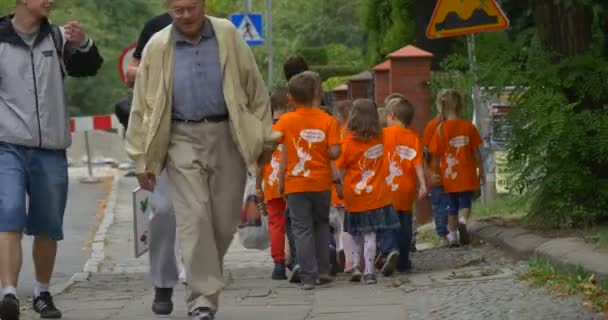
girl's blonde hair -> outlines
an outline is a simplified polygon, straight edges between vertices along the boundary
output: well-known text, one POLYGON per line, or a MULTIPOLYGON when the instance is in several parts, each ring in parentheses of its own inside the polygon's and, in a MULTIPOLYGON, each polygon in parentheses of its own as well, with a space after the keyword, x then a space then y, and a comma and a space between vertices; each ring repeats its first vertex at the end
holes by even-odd
POLYGON ((371 99, 358 99, 353 104, 347 124, 348 131, 357 139, 364 141, 371 139, 380 135, 382 130, 379 121, 378 112, 375 105, 371 99))
POLYGON ((442 114, 444 114, 447 112, 454 112, 459 115, 461 114, 463 107, 463 101, 462 96, 457 90, 449 88, 451 89, 443 89, 437 94, 436 103, 437 110, 442 114))

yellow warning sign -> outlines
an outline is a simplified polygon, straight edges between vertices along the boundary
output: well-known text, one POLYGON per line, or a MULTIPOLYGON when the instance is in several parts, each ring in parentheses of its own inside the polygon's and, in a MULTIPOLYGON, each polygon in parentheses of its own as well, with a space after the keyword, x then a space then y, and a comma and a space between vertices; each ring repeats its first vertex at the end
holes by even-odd
POLYGON ((428 38, 435 39, 433 38, 448 37, 475 33, 502 30, 509 28, 509 20, 496 2, 496 0, 439 0, 436 6, 432 17, 426 32, 428 38))

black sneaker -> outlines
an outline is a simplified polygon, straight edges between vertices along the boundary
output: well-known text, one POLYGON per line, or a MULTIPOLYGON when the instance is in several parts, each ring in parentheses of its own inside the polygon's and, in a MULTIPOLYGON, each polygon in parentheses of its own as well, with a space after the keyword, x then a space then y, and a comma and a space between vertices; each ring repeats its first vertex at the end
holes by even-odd
POLYGON ((170 315, 173 310, 173 301, 172 303, 173 289, 171 288, 155 288, 155 296, 152 307, 152 311, 157 315, 170 315))
POLYGON ((373 274, 367 274, 363 276, 363 280, 365 284, 370 285, 372 285, 377 284, 377 280, 375 275, 373 274))
POLYGON ((57 309, 53 301, 52 295, 48 292, 42 292, 39 296, 34 298, 33 303, 33 307, 34 311, 40 314, 40 318, 45 319, 59 319, 62 317, 62 313, 57 309))
POLYGON ((458 227, 458 231, 460 238, 460 244, 463 246, 469 245, 471 241, 470 236, 468 232, 466 224, 459 223, 458 227))
POLYGON ((275 266, 272 275, 272 280, 287 280, 286 269, 285 265, 280 263, 275 263, 275 266))
POLYGON ((214 316, 213 312, 208 308, 198 308, 194 310, 193 309, 191 319, 194 320, 213 320, 214 316))
POLYGON ((19 302, 16 296, 12 294, 8 294, 3 297, 0 307, 0 319, 5 320, 19 320, 20 314, 20 309, 19 302))
POLYGON ((389 277, 394 274, 395 271, 398 265, 400 256, 400 252, 394 251, 389 254, 384 264, 381 269, 381 273, 386 277, 389 277))
POLYGON ((301 281, 300 274, 299 276, 300 270, 300 266, 298 265, 296 265, 293 269, 289 277, 288 281, 291 283, 300 283, 301 281))

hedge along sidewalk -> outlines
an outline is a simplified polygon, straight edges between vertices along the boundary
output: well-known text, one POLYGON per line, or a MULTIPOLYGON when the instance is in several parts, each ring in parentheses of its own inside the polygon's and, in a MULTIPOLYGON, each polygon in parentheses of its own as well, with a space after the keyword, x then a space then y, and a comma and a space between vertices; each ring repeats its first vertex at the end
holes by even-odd
POLYGON ((519 258, 526 259, 534 256, 545 258, 558 264, 567 269, 573 270, 580 266, 602 280, 608 280, 608 254, 599 252, 592 246, 580 239, 571 237, 565 238, 547 238, 520 227, 501 227, 485 221, 471 221, 469 228, 469 232, 475 237, 503 248, 519 258))

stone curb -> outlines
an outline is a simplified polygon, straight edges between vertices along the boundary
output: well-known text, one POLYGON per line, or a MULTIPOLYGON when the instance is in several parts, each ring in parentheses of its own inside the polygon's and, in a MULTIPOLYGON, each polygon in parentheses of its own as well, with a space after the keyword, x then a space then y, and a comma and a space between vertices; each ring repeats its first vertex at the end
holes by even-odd
POLYGON ((121 179, 120 175, 114 175, 111 190, 107 201, 103 219, 97 230, 92 243, 91 251, 91 255, 84 265, 82 272, 74 274, 67 282, 52 286, 52 294, 55 295, 62 293, 74 284, 78 282, 87 281, 92 273, 98 272, 101 263, 105 258, 105 241, 108 229, 114 222, 115 211, 117 204, 118 191, 121 179))
POLYGON ((579 267, 582 267, 600 279, 604 280, 608 280, 608 254, 604 254, 597 251, 592 246, 577 238, 546 238, 519 227, 511 228, 497 226, 491 223, 482 221, 474 221, 469 226, 470 233, 475 237, 498 246, 502 248, 521 259, 527 259, 531 257, 540 257, 545 258, 569 270, 574 270, 579 267))

